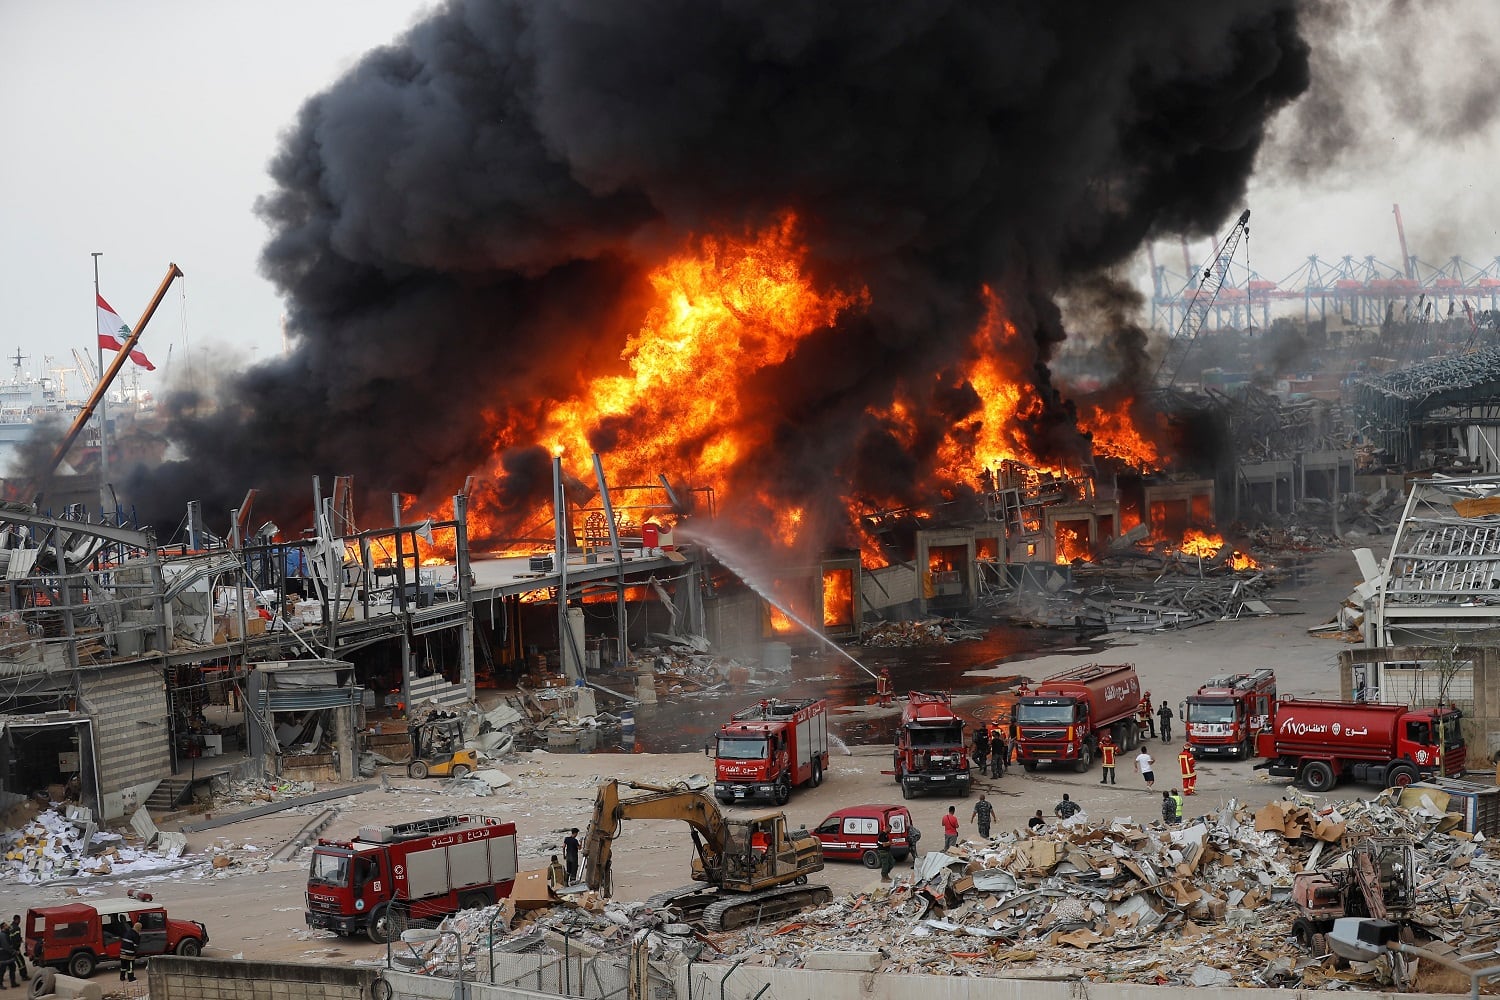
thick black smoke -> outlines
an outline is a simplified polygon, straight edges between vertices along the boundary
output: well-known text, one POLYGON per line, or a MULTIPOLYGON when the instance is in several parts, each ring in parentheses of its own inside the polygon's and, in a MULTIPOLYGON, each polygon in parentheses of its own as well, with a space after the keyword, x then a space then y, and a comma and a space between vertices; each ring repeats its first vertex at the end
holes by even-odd
MULTIPOLYGON (((162 523, 175 523, 188 497, 227 511, 251 485, 284 504, 304 504, 311 475, 348 473, 378 497, 396 489, 434 501, 453 493, 490 452, 483 413, 543 406, 576 390, 582 374, 617 359, 644 271, 694 233, 753 231, 793 211, 820 280, 870 290, 870 302, 751 386, 753 399, 776 414, 776 447, 745 474, 789 497, 901 493, 930 461, 866 415, 899 388, 948 421, 976 401, 953 374, 982 313, 981 286, 993 288, 1025 335, 1017 370, 1032 373, 1050 409, 1033 430, 1039 447, 1056 452, 1077 446, 1065 406, 1049 385, 1045 361, 1064 334, 1053 294, 1066 283, 1124 258, 1152 230, 1210 229, 1237 210, 1269 117, 1307 87, 1309 69, 1293 0, 1221 0, 1154 4, 831 0, 802 4, 700 0, 455 0, 306 104, 271 168, 276 190, 258 207, 273 231, 262 266, 287 297, 295 352, 245 374, 226 389, 213 416, 184 419, 171 432, 189 459, 136 474, 130 499, 162 523)), ((484 487, 514 501, 545 475, 545 463, 532 451, 512 459, 514 480, 484 487)))

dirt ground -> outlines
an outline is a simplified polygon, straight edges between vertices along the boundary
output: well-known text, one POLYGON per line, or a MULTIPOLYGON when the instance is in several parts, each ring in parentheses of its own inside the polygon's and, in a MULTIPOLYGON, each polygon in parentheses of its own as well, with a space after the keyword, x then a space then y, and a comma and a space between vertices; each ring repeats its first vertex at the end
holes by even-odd
MULTIPOLYGON (((205 955, 263 960, 384 961, 384 947, 307 929, 302 916, 306 853, 293 862, 273 862, 269 857, 328 804, 342 807, 326 838, 351 837, 360 826, 472 811, 516 822, 523 868, 543 867, 571 826, 587 827, 597 782, 606 778, 662 783, 709 772, 711 762, 702 755, 577 755, 531 752, 501 766, 515 781, 489 797, 446 795, 439 780, 408 780, 401 768, 387 768, 388 788, 189 835, 189 863, 176 872, 68 885, 0 885, 0 915, 63 901, 75 893, 116 896, 133 887, 148 890, 175 915, 203 921, 212 936, 205 955), (218 870, 205 863, 203 851, 226 849, 236 863, 218 870)), ((1179 632, 1118 636, 1107 654, 1062 652, 1026 662, 1026 673, 1035 678, 1091 658, 1106 662, 1135 662, 1146 688, 1175 706, 1211 674, 1273 666, 1282 692, 1302 696, 1338 694, 1338 640, 1308 637, 1306 629, 1328 621, 1359 578, 1351 553, 1337 549, 1314 556, 1299 579, 1269 592, 1275 617, 1221 622, 1179 632)), ((939 817, 956 804, 965 837, 975 834, 970 811, 981 790, 997 805, 996 829, 1020 828, 1037 808, 1047 816, 1066 791, 1094 817, 1130 816, 1145 823, 1159 818, 1160 791, 1175 779, 1176 741, 1150 745, 1158 760, 1158 789, 1150 791, 1124 761, 1115 786, 1100 787, 1098 765, 1087 774, 1041 769, 1029 775, 1017 767, 1000 780, 981 782, 967 800, 934 797, 909 801, 925 847, 940 845, 939 817)), ((786 809, 792 823, 813 826, 836 807, 863 802, 900 802, 888 746, 866 745, 836 753, 822 787, 796 791, 786 809)), ((675 823, 641 822, 615 842, 614 877, 616 897, 633 901, 686 882, 691 848, 686 829, 675 823)), ((1189 815, 1211 811, 1231 798, 1254 804, 1280 797, 1288 782, 1252 770, 1252 762, 1202 762, 1197 798, 1188 800, 1189 815)), ((837 894, 866 888, 879 877, 856 863, 829 862, 822 878, 837 894)), ((983 715, 985 695, 962 698, 964 710, 983 715)), ((1375 794, 1375 790, 1341 786, 1336 796, 1375 794)), ((1388 545, 1373 544, 1377 558, 1385 555, 1388 545)), ((856 712, 895 711, 871 706, 856 712)), ((995 672, 1014 674, 1015 663, 995 672)))

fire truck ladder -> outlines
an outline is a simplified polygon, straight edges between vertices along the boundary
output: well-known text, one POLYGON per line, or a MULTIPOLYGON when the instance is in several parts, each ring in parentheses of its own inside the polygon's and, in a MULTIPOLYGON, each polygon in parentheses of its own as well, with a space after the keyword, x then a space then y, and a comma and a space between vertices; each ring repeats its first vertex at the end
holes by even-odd
POLYGON ((388 828, 393 836, 399 839, 409 839, 415 837, 440 833, 457 828, 468 821, 468 817, 458 816, 441 816, 394 825, 388 828))

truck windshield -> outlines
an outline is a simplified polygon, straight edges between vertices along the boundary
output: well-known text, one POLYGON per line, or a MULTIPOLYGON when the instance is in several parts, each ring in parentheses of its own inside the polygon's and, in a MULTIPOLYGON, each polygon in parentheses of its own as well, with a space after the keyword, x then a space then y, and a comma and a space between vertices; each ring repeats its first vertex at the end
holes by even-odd
POLYGON ((309 875, 309 883, 341 887, 348 885, 350 857, 346 855, 315 852, 312 857, 309 875))
POLYGON ((941 726, 939 727, 910 727, 911 746, 924 748, 955 747, 963 744, 961 726, 941 726))
POLYGON ((766 741, 762 739, 721 738, 718 742, 717 755, 721 759, 744 760, 762 760, 766 758, 766 741))
POLYGON ((1235 706, 1233 702, 1211 702, 1189 701, 1188 706, 1187 722, 1191 723, 1226 724, 1235 722, 1235 706))
POLYGON ((1039 704, 1029 703, 1023 700, 1015 707, 1015 722, 1022 724, 1058 724, 1065 725, 1072 724, 1074 720, 1074 703, 1048 704, 1039 704))

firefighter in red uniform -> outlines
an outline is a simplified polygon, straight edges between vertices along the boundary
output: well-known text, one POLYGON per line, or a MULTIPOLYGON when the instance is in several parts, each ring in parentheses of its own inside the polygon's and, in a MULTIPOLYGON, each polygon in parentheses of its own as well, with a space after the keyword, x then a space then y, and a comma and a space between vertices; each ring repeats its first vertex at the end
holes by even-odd
POLYGON ((1155 737, 1153 712, 1150 692, 1146 692, 1138 705, 1136 716, 1140 737, 1143 741, 1148 735, 1155 737))
POLYGON ((1197 777, 1195 767, 1195 758, 1189 744, 1185 744, 1178 756, 1182 785, 1183 795, 1194 795, 1197 777))
POLYGON ((887 668, 882 668, 876 682, 876 693, 880 707, 890 707, 893 701, 894 691, 893 684, 887 668))
POLYGON ((1106 730, 1100 740, 1099 746, 1102 759, 1102 771, 1101 784, 1115 784, 1115 771, 1117 747, 1110 732, 1106 730))

